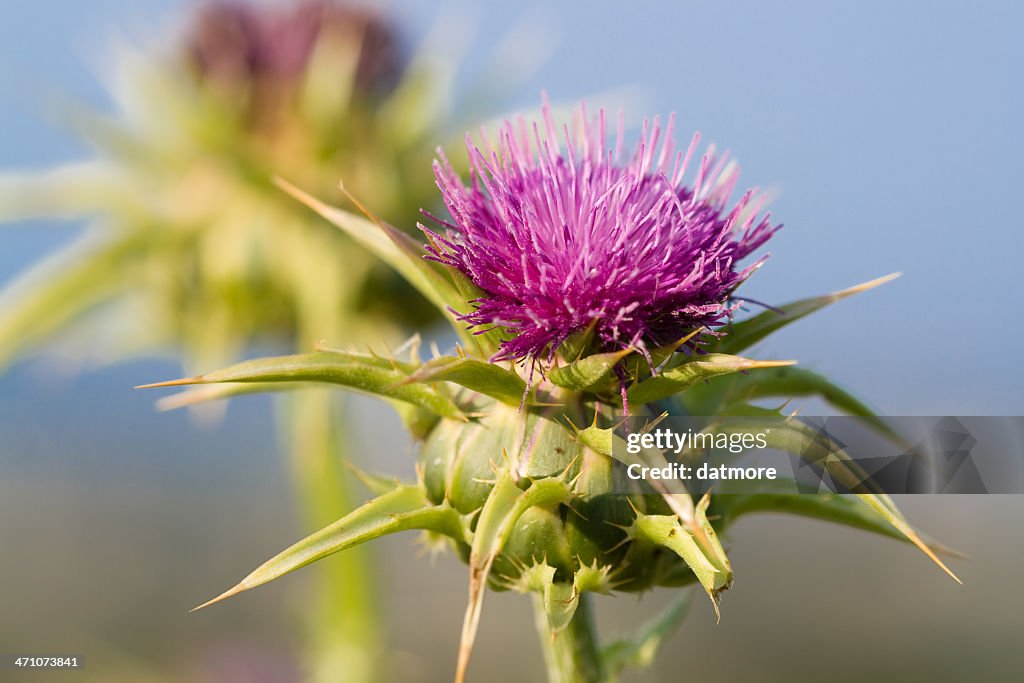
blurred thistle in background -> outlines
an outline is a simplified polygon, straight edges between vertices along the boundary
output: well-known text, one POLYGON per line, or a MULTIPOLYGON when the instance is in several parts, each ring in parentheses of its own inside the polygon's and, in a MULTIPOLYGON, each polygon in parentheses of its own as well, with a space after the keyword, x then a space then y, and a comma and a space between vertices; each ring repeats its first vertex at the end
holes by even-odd
POLYGON ((280 110, 293 104, 318 43, 329 50, 331 45, 346 45, 344 56, 335 48, 335 54, 349 62, 347 72, 339 74, 340 86, 347 80, 353 94, 384 94, 394 86, 401 74, 402 63, 399 44, 392 28, 379 15, 362 8, 340 6, 329 2, 309 1, 292 9, 262 10, 241 2, 224 2, 206 5, 200 9, 191 33, 188 51, 198 78, 213 89, 219 90, 254 123, 284 114, 280 110))
MULTIPOLYGON (((92 334, 89 351, 105 359, 181 346, 189 368, 196 369, 237 357, 253 341, 297 342, 380 337, 379 327, 424 322, 428 309, 407 303, 408 291, 351 245, 348 239, 312 221, 270 185, 274 174, 311 184, 338 199, 338 179, 392 220, 409 222, 430 199, 433 183, 416 171, 430 160, 445 116, 445 67, 425 57, 404 61, 395 28, 367 10, 311 1, 291 8, 224 3, 202 5, 187 34, 169 57, 122 49, 117 58, 118 75, 112 89, 119 111, 110 116, 74 110, 66 120, 98 149, 97 159, 33 174, 4 173, 0 187, 0 214, 7 220, 67 215, 92 218, 92 229, 77 244, 38 267, 4 293, 5 312, 0 322, 0 358, 8 359, 44 340, 97 304, 116 303, 117 336, 98 343, 92 334), (345 263, 345 277, 329 276, 339 259, 345 263)), ((101 329, 92 315, 90 332, 101 329)))
MULTIPOLYGON (((0 364, 54 345, 73 359, 106 362, 165 353, 182 360, 188 372, 206 370, 243 357, 253 346, 308 350, 323 340, 336 344, 386 341, 404 327, 426 324, 437 314, 412 290, 349 239, 272 186, 273 176, 282 175, 329 198, 339 199, 338 179, 394 223, 413 227, 419 210, 433 202, 433 181, 426 169, 451 117, 451 66, 428 52, 408 57, 394 25, 376 10, 321 0, 275 5, 220 0, 196 6, 185 31, 168 54, 120 49, 112 89, 118 111, 108 115, 68 108, 67 123, 98 150, 95 158, 35 173, 0 174, 0 218, 7 221, 57 217, 87 218, 88 229, 68 246, 35 265, 0 292, 0 364)), ((321 571, 309 610, 311 680, 336 680, 342 665, 347 682, 376 679, 381 643, 367 558, 354 553, 321 571)), ((315 389, 278 403, 304 521, 312 530, 338 518, 350 509, 346 487, 344 432, 337 398, 315 389)), ((195 394, 165 401, 164 408, 191 404, 195 394)))

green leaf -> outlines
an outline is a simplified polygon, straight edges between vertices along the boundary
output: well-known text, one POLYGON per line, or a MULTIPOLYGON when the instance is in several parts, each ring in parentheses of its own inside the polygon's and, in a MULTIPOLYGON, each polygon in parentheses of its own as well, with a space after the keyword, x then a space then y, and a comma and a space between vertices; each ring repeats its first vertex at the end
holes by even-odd
POLYGON ((108 211, 113 207, 123 213, 141 212, 141 201, 129 186, 130 178, 115 165, 107 161, 70 162, 43 172, 0 173, 0 221, 8 222, 18 220, 55 217, 80 217, 88 214, 108 211))
POLYGON ((369 491, 372 495, 379 496, 387 494, 404 485, 399 479, 395 477, 368 472, 354 465, 350 460, 346 459, 344 463, 351 472, 369 491))
MULTIPOLYGON (((730 402, 736 400, 747 401, 766 398, 819 397, 834 408, 847 414, 861 418, 867 425, 903 446, 910 445, 873 411, 856 397, 821 374, 799 367, 779 367, 748 375, 737 375, 727 379, 717 388, 724 401, 730 402)), ((702 412, 696 414, 716 414, 717 410, 702 412)))
POLYGON ((617 364, 634 350, 631 347, 620 351, 587 356, 551 370, 547 373, 547 377, 554 385, 574 391, 591 391, 604 388, 606 382, 617 364))
POLYGON ((10 359, 40 343, 90 309, 111 299, 121 292, 132 274, 131 263, 143 246, 144 238, 138 235, 127 235, 114 240, 98 239, 91 233, 28 270, 0 292, 0 365, 6 364, 10 359))
POLYGON ((633 525, 628 531, 631 538, 641 539, 653 544, 667 548, 682 558, 694 573, 717 609, 718 594, 731 584, 731 572, 724 572, 716 566, 702 548, 697 539, 680 521, 676 515, 650 515, 638 513, 633 525))
POLYGON ((407 402, 388 398, 388 402, 395 410, 409 435, 418 440, 426 439, 435 427, 440 419, 435 412, 407 402))
POLYGON ((551 633, 556 636, 568 626, 576 611, 579 601, 580 594, 573 583, 557 582, 552 580, 546 584, 543 593, 543 599, 545 611, 551 633))
POLYGON ((138 388, 146 388, 200 384, 257 382, 320 382, 337 384, 378 396, 400 400, 428 409, 441 416, 458 419, 465 419, 461 411, 450 399, 431 387, 418 384, 403 384, 408 366, 397 362, 361 354, 348 354, 337 352, 319 351, 314 353, 256 359, 236 364, 225 369, 193 377, 145 385, 138 388))
MULTIPOLYGON (((252 394, 261 394, 307 390, 311 388, 310 382, 282 382, 258 382, 211 384, 197 387, 161 398, 156 403, 157 410, 169 411, 252 394)), ((399 416, 410 435, 417 439, 423 439, 429 434, 439 418, 436 412, 408 402, 391 398, 385 398, 399 416)))
POLYGON ((627 395, 629 402, 633 404, 645 404, 674 395, 696 384, 721 375, 761 368, 767 368, 791 365, 796 361, 768 361, 754 360, 736 356, 715 353, 700 356, 695 359, 665 370, 659 374, 629 388, 627 395))
POLYGON ((563 359, 571 362, 577 360, 585 352, 592 342, 598 319, 595 317, 587 327, 570 335, 557 349, 558 353, 563 359))
POLYGON ((421 487, 403 485, 365 504, 331 525, 309 536, 267 561, 226 592, 193 609, 198 610, 268 582, 327 556, 385 535, 407 530, 424 529, 444 534, 465 542, 464 518, 447 505, 434 506, 428 502, 421 487))
POLYGON ((269 382, 265 383, 257 382, 235 383, 229 383, 206 385, 190 389, 160 398, 156 403, 157 409, 161 411, 169 411, 216 401, 225 400, 245 395, 292 391, 308 388, 309 384, 302 382, 269 382))
MULTIPOLYGON (((610 458, 614 458, 614 448, 616 437, 612 428, 599 428, 595 424, 583 429, 576 429, 575 434, 581 443, 597 453, 604 455, 610 458)), ((624 452, 625 447, 625 443, 619 443, 624 452)))
POLYGON ((475 345, 472 336, 466 332, 465 326, 456 319, 450 308, 465 309, 465 300, 445 273, 424 258, 422 246, 407 235, 381 221, 376 224, 349 212, 328 205, 280 178, 276 178, 275 182, 280 188, 336 226, 369 251, 386 263, 404 278, 445 316, 466 344, 475 345))
POLYGON ((722 331, 726 333, 713 348, 717 352, 734 354, 739 353, 781 328, 798 320, 826 306, 858 293, 872 289, 898 278, 901 273, 894 273, 843 290, 822 296, 799 300, 782 306, 774 310, 767 310, 749 319, 725 326, 722 331))
POLYGON ((795 493, 796 482, 783 480, 759 480, 745 482, 743 492, 719 496, 715 498, 714 512, 720 516, 722 528, 727 527, 744 515, 762 512, 791 514, 835 523, 882 535, 909 543, 908 539, 875 510, 865 505, 854 496, 829 493, 795 493))
MULTIPOLYGON (((464 310, 462 305, 454 307, 461 312, 468 312, 471 307, 473 301, 484 297, 487 294, 468 278, 464 273, 454 268, 446 267, 446 270, 465 305, 464 310)), ((497 353, 504 338, 501 328, 496 326, 485 330, 477 329, 471 335, 473 342, 479 349, 483 357, 491 357, 497 353)), ((426 240, 431 241, 430 235, 426 235, 426 240)), ((465 328, 464 324, 459 322, 460 327, 465 328)))
POLYGON ((495 484, 480 513, 474 533, 469 563, 470 567, 469 597, 463 624, 456 673, 456 681, 463 681, 479 623, 485 589, 493 562, 501 551, 519 518, 531 507, 566 501, 570 495, 569 486, 560 478, 554 477, 533 481, 526 491, 519 488, 516 481, 507 469, 498 473, 495 484))
POLYGON ((404 382, 409 383, 428 383, 442 381, 452 382, 471 390, 490 396, 510 405, 517 407, 522 404, 527 388, 525 381, 516 373, 489 362, 463 357, 446 356, 429 361, 413 372, 404 382))
POLYGON ((764 423, 743 424, 742 420, 731 420, 726 424, 716 425, 719 431, 742 433, 760 432, 765 435, 768 448, 793 454, 808 461, 820 464, 835 481, 856 491, 855 496, 918 548, 953 579, 960 583, 960 579, 945 565, 910 525, 887 495, 882 492, 875 493, 865 492, 862 482, 870 483, 870 479, 860 466, 832 441, 824 438, 812 427, 796 420, 784 420, 772 425, 771 429, 763 429, 764 423))
POLYGON ((670 344, 652 349, 649 352, 653 366, 657 368, 672 357, 684 344, 698 335, 702 330, 702 328, 698 328, 670 344))
POLYGON ((631 638, 614 641, 602 649, 602 657, 610 674, 615 676, 628 666, 647 668, 652 664, 659 648, 670 635, 677 630, 688 612, 691 602, 691 592, 687 590, 674 599, 656 616, 641 626, 631 638))

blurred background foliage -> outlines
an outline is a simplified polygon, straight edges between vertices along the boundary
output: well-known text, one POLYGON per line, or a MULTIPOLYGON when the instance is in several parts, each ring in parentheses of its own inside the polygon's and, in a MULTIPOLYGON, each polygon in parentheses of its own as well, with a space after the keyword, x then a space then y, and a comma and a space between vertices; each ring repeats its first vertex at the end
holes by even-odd
MULTIPOLYGON (((201 371, 235 355, 320 341, 378 340, 400 332, 371 321, 421 322, 410 294, 368 299, 365 286, 387 272, 359 255, 335 261, 349 246, 329 228, 266 187, 268 169, 337 203, 336 178, 397 225, 410 228, 416 208, 434 203, 427 165, 434 145, 455 138, 493 109, 534 103, 542 86, 563 101, 627 82, 646 86, 650 102, 629 112, 680 111, 680 125, 739 150, 748 181, 784 181, 773 209, 787 223, 748 293, 772 303, 902 269, 904 279, 781 334, 762 353, 793 357, 836 378, 889 414, 1020 414, 1022 371, 1007 360, 1024 330, 1009 297, 1020 285, 1016 168, 1024 152, 1021 89, 1011 87, 1022 48, 1015 32, 1024 16, 1016 3, 888 3, 886 7, 812 3, 562 3, 527 14, 516 2, 486 8, 469 1, 391 3, 398 78, 357 95, 354 43, 340 50, 350 62, 315 105, 294 89, 282 114, 254 115, 227 106, 279 98, 279 88, 237 89, 237 70, 205 80, 185 37, 195 26, 192 2, 14 2, 0 7, 0 160, 11 201, 7 223, 0 236, 1 319, 0 352, 6 361, 48 339, 68 354, 15 364, 0 380, 0 619, 0 650, 86 652, 88 668, 76 679, 98 681, 298 681, 309 661, 307 606, 322 588, 312 569, 214 610, 187 616, 186 610, 310 528, 312 511, 298 511, 288 481, 299 482, 287 431, 273 429, 289 413, 260 398, 239 399, 219 424, 203 431, 182 413, 157 414, 131 385, 180 374, 176 358, 201 371), (408 179, 402 197, 426 197, 397 206, 373 175, 408 179), (519 80, 545 51, 537 39, 553 30, 560 39, 547 66, 519 80), (119 359, 119 365, 71 378, 67 363, 119 359), (343 302, 314 329, 303 328, 299 312, 343 302), (344 145, 390 152, 346 167, 344 145), (98 81, 81 63, 112 52, 118 56, 98 81), (122 26, 139 49, 112 50, 111 26, 122 26), (65 252, 36 276, 18 276, 54 248, 65 252), (966 363, 953 330, 978 328, 966 363), (482 66, 495 53, 507 58, 498 78, 482 66), (441 13, 460 19, 450 31, 432 31, 441 13), (334 106, 352 130, 321 118, 334 106), (65 282, 42 299, 39 281, 65 282), (200 283, 217 297, 193 296, 200 283)), ((758 679, 774 673, 792 680, 959 680, 982 672, 990 680, 1016 680, 1019 635, 1024 629, 1018 497, 899 499, 900 508, 926 531, 972 556, 960 590, 903 546, 802 520, 753 519, 732 531, 737 585, 725 598, 721 625, 697 606, 654 670, 656 678, 758 679)), ((390 590, 375 595, 392 626, 389 674, 402 681, 447 680, 465 593, 465 569, 449 557, 428 570, 403 537, 382 542, 375 578, 390 590)), ((511 596, 495 595, 484 618, 474 664, 498 681, 534 680, 543 674, 528 607, 511 596)), ((344 409, 345 422, 366 426, 347 443, 356 458, 386 472, 409 473, 410 449, 388 409, 355 400, 344 409)), ((603 633, 625 633, 665 597, 659 592, 638 602, 620 598, 599 613, 603 633)))
POLYGON ((58 116, 98 150, 95 159, 31 173, 5 173, 0 184, 0 213, 6 220, 59 216, 91 216, 92 230, 6 288, 0 326, 0 347, 6 359, 66 333, 63 326, 86 320, 93 349, 105 359, 163 350, 184 354, 190 372, 212 367, 237 357, 255 342, 308 346, 318 340, 386 339, 398 325, 419 326, 431 315, 415 296, 346 239, 271 185, 277 174, 319 195, 341 200, 338 181, 393 223, 413 229, 419 210, 435 202, 429 167, 437 145, 451 128, 450 66, 428 54, 412 56, 390 20, 374 11, 311 0, 288 9, 225 1, 200 4, 167 55, 152 46, 118 49, 111 91, 116 111, 111 115, 68 104, 58 116))
MULTIPOLYGON (((280 191, 272 182, 279 175, 322 197, 342 198, 339 182, 390 221, 413 231, 420 210, 435 203, 430 165, 436 148, 475 107, 452 101, 452 62, 438 58, 427 42, 416 53, 389 16, 374 8, 321 0, 274 4, 227 0, 213 0, 193 6, 168 47, 119 45, 113 57, 112 114, 66 102, 60 109, 61 121, 96 149, 93 158, 34 172, 0 174, 0 218, 15 220, 60 217, 89 220, 89 228, 73 242, 33 265, 0 292, 0 364, 53 345, 67 356, 108 362, 163 354, 181 360, 189 373, 212 369, 261 347, 307 351, 319 343, 397 343, 400 333, 428 324, 433 316, 420 297, 355 244, 280 191)), ((309 654, 304 665, 314 680, 378 681, 384 652, 372 575, 365 552, 316 570, 319 587, 307 599, 309 654)), ((290 453, 296 503, 310 531, 336 519, 352 508, 344 464, 350 456, 339 396, 322 390, 303 392, 278 403, 280 432, 290 453)))

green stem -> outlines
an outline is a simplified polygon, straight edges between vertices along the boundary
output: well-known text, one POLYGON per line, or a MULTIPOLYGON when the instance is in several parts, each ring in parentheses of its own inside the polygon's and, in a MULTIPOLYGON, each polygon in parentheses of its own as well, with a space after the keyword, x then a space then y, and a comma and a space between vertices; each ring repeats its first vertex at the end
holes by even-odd
MULTIPOLYGON (((374 599, 373 575, 367 550, 354 547, 308 569, 313 574, 313 587, 305 613, 307 617, 308 679, 312 683, 331 683, 342 680, 354 683, 367 683, 380 679, 379 665, 381 650, 380 626, 374 599)), ((335 395, 327 390, 310 388, 293 394, 284 403, 290 462, 297 499, 306 531, 319 530, 354 509, 344 470, 344 433, 335 395)))
POLYGON ((606 676, 591 612, 590 596, 584 593, 579 596, 579 601, 574 615, 566 628, 557 634, 553 634, 549 626, 547 614, 544 605, 543 595, 535 594, 534 599, 535 622, 540 638, 547 670, 549 683, 604 683, 606 676))

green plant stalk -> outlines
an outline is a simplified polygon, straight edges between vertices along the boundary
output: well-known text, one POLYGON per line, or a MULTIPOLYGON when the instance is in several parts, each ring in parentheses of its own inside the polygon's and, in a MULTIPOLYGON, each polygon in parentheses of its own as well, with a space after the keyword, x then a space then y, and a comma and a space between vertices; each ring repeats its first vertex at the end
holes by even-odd
MULTIPOLYGON (((341 554, 314 568, 312 591, 307 599, 306 621, 309 670, 307 679, 314 683, 333 683, 342 680, 358 683, 368 683, 380 679, 381 626, 375 605, 370 557, 366 548, 357 548, 354 552, 341 554)), ((343 451, 347 430, 343 428, 336 392, 312 388, 295 393, 282 401, 294 490, 304 527, 312 531, 334 522, 352 510, 354 506, 343 464, 346 455, 343 451)))
POLYGON ((590 594, 584 593, 578 596, 578 605, 574 615, 565 629, 556 634, 551 631, 542 594, 533 594, 535 622, 540 639, 545 661, 549 683, 605 683, 607 677, 591 611, 590 594))

